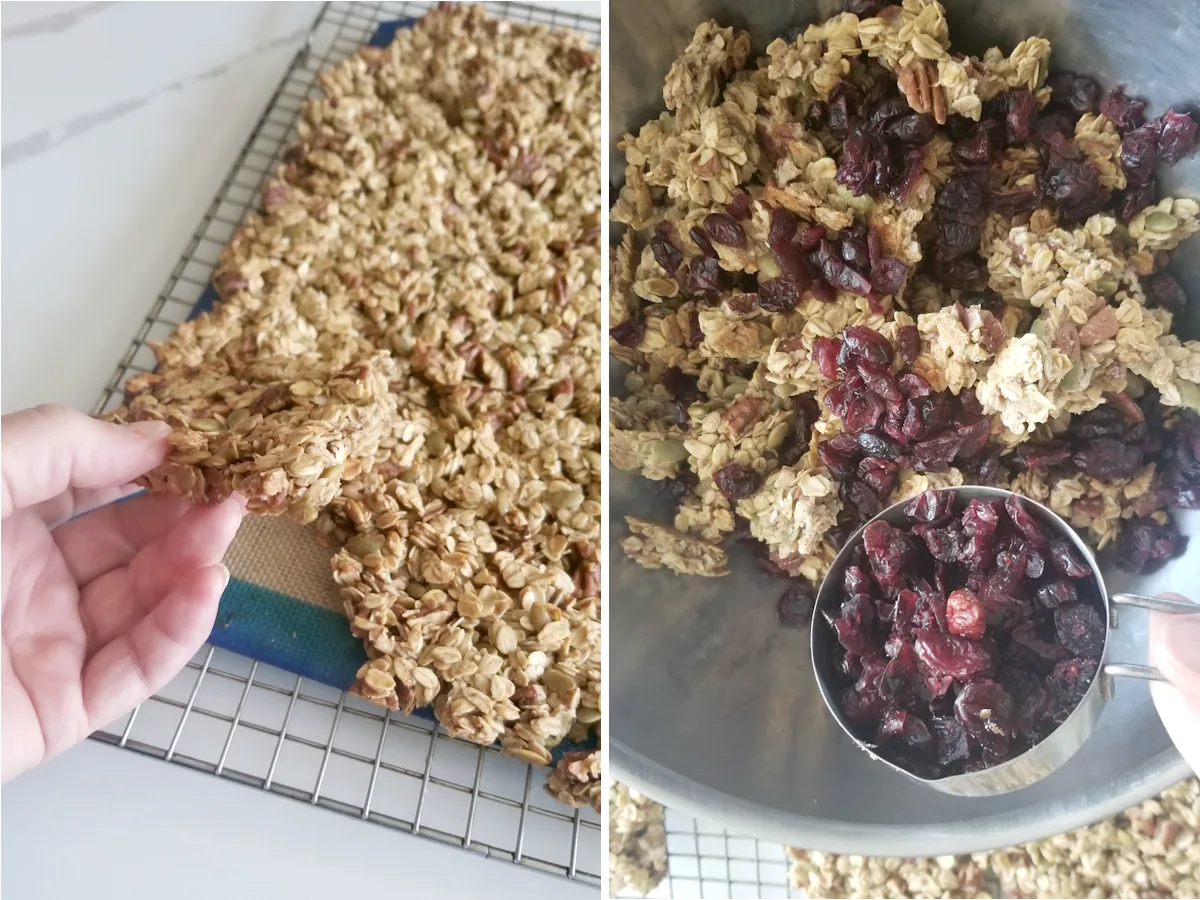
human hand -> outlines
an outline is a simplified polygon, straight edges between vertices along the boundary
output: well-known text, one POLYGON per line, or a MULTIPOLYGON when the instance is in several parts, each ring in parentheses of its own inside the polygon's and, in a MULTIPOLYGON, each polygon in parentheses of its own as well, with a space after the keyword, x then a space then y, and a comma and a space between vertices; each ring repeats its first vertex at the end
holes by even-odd
MULTIPOLYGON (((1161 671, 1170 683, 1152 683, 1151 692, 1157 711, 1174 744, 1194 771, 1200 773, 1200 604, 1195 615, 1183 615, 1151 612, 1148 631, 1149 639, 1148 660, 1161 671)), ((1187 600, 1178 594, 1162 595, 1177 600, 1187 600)))
POLYGON ((109 424, 63 407, 42 407, 4 416, 0 433, 2 484, 2 625, 0 767, 5 781, 76 744, 96 729, 112 722, 166 684, 198 650, 210 632, 229 571, 220 562, 240 523, 244 508, 236 495, 217 507, 199 507, 177 497, 144 494, 118 504, 113 502, 137 490, 130 482, 162 462, 168 451, 169 426, 161 423, 109 424))

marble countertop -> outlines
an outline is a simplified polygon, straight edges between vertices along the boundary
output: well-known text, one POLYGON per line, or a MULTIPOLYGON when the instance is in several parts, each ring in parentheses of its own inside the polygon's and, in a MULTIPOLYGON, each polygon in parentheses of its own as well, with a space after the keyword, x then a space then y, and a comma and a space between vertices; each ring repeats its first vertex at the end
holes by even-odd
MULTIPOLYGON (((0 405, 5 413, 48 401, 90 410, 321 9, 319 3, 23 3, 0 3, 2 119, 2 330, 0 334, 0 405)), ((64 757, 3 788, 3 891, 22 898, 99 897, 322 897, 380 890, 416 897, 474 895, 485 883, 490 897, 596 897, 597 891, 444 847, 89 741, 64 757)))

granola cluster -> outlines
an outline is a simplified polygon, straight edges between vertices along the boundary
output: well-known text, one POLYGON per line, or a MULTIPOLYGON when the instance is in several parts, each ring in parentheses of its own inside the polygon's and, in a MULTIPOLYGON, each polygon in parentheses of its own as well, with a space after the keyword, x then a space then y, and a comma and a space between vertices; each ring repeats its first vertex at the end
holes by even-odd
MULTIPOLYGON (((724 576, 731 542, 751 539, 775 572, 819 581, 845 536, 886 504, 943 484, 984 483, 1008 486, 1048 503, 1102 547, 1116 541, 1130 520, 1171 532, 1166 506, 1200 503, 1192 467, 1164 494, 1164 459, 1195 451, 1167 449, 1177 425, 1200 410, 1200 344, 1172 334, 1172 319, 1187 298, 1165 269, 1168 252, 1200 229, 1197 201, 1157 196, 1152 174, 1155 162, 1176 163, 1195 143, 1196 122, 1174 111, 1147 122, 1142 105, 1081 75, 1049 75, 1050 44, 1038 36, 976 58, 952 52, 944 10, 936 0, 848 3, 845 12, 771 42, 755 61, 745 32, 705 21, 666 78, 664 113, 618 143, 626 157, 625 184, 610 215, 629 227, 611 252, 611 356, 628 366, 624 395, 611 399, 611 463, 659 484, 677 506, 673 523, 631 519, 623 548, 640 564, 696 575, 724 576), (870 349, 866 331, 887 340, 887 351, 870 349), (1136 442, 1136 454, 1098 443, 1136 442)), ((1174 532, 1162 554, 1182 550, 1183 538, 1174 532)), ((1132 549, 1133 569, 1147 561, 1132 549)))
MULTIPOLYGON (((235 234, 212 281, 223 301, 157 346, 158 371, 131 380, 117 420, 165 419, 176 428, 168 463, 145 478, 147 486, 211 502, 240 491, 254 512, 316 523, 318 536, 338 548, 331 564, 354 634, 362 638, 369 656, 351 691, 404 713, 431 704, 448 733, 484 744, 497 741, 516 759, 549 766, 554 746, 598 733, 600 714, 600 68, 582 35, 492 19, 477 7, 444 3, 384 48, 365 47, 319 76, 324 95, 304 104, 297 143, 263 191, 262 206, 235 234)), ((598 753, 569 753, 550 776, 549 793, 570 804, 598 804, 598 753)))

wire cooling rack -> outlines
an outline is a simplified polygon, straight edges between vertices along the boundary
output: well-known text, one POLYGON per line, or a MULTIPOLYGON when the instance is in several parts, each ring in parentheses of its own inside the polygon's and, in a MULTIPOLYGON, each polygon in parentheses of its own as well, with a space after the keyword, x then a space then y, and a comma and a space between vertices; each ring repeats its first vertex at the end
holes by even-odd
MULTIPOLYGON (((651 898, 775 898, 805 897, 801 891, 789 889, 789 865, 784 846, 732 834, 715 824, 695 819, 667 808, 665 820, 668 872, 666 878, 646 897, 651 898)), ((642 895, 621 891, 616 897, 635 898, 642 895)))
MULTIPOLYGON (((388 712, 339 691, 207 645, 174 681, 123 719, 93 735, 97 740, 407 833, 459 846, 470 852, 538 869, 573 881, 599 885, 601 868, 600 819, 589 809, 573 812, 555 803, 541 788, 545 773, 488 749, 450 738, 433 722, 388 712)), ((422 16, 433 3, 335 3, 326 3, 268 106, 102 394, 95 411, 105 412, 120 403, 124 381, 132 374, 151 370, 156 362, 147 343, 165 338, 188 316, 206 288, 223 249, 247 213, 256 206, 260 186, 293 141, 302 101, 319 93, 317 75, 367 42, 380 23, 422 16)), ((599 44, 601 22, 595 17, 515 3, 484 3, 490 13, 507 19, 578 29, 599 44)))

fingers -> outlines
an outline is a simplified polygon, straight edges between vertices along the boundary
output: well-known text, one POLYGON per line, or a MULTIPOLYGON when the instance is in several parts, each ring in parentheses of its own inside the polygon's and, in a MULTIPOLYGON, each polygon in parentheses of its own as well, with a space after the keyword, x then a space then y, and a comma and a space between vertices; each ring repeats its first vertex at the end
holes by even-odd
MULTIPOLYGON (((1150 663, 1159 668, 1170 682, 1185 693, 1200 695, 1200 604, 1195 615, 1184 615, 1150 612, 1148 638, 1150 663)), ((1176 594, 1163 594, 1168 598, 1186 601, 1186 597, 1176 594)))
POLYGON ((69 489, 56 497, 38 504, 34 509, 36 513, 49 528, 53 529, 74 518, 88 513, 145 490, 134 483, 93 489, 69 489))
POLYGON ((222 593, 230 575, 223 565, 217 564, 189 572, 181 577, 158 605, 127 633, 117 636, 92 655, 82 673, 83 701, 92 730, 108 724, 159 690, 189 661, 210 633, 222 593))
POLYGON ((5 416, 0 430, 2 485, 0 510, 5 518, 14 510, 45 502, 72 488, 92 489, 122 485, 132 481, 162 462, 168 451, 169 425, 149 421, 124 426, 106 423, 65 407, 46 406, 5 416))
POLYGON ((89 582, 81 594, 81 616, 87 628, 89 647, 100 646, 127 632, 193 571, 220 563, 240 523, 242 512, 240 505, 232 499, 217 507, 194 507, 185 503, 181 515, 162 502, 153 505, 148 495, 129 504, 146 501, 144 515, 135 516, 138 524, 110 545, 104 545, 106 531, 100 530, 86 535, 88 556, 84 563, 79 562, 79 545, 72 546, 73 567, 82 571, 87 563, 106 570, 89 582), (140 540, 146 545, 131 552, 128 548, 140 540), (113 567, 105 565, 119 559, 113 567))
MULTIPOLYGON (((78 584, 87 585, 102 574, 127 565, 143 547, 170 534, 176 523, 195 507, 185 499, 169 495, 146 493, 121 503, 106 506, 62 525, 53 532, 53 537, 78 584)), ((205 564, 219 560, 206 560, 205 564)))
MULTIPOLYGON (((1174 744, 1194 771, 1200 771, 1200 604, 1196 616, 1150 612, 1148 657, 1150 664, 1161 670, 1171 684, 1152 683, 1151 693, 1157 712, 1174 744)), ((1187 599, 1177 594, 1164 594, 1169 598, 1181 600, 1187 599)))

